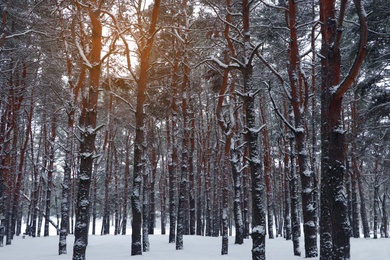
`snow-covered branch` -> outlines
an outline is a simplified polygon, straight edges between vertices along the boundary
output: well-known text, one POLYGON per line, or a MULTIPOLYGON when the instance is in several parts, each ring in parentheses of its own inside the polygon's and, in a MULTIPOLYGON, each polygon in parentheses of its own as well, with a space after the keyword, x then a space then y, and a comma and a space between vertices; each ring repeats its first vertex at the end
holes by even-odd
POLYGON ((93 67, 92 65, 87 58, 82 48, 77 40, 76 39, 75 43, 81 57, 84 62, 84 63, 88 68, 92 68, 93 67))
POLYGON ((46 33, 30 29, 30 30, 25 31, 23 32, 10 35, 6 35, 6 37, 4 38, 8 39, 18 37, 26 36, 28 34, 35 33, 43 35, 48 37, 50 36, 46 33))
POLYGON ((288 121, 281 113, 278 108, 274 99, 271 92, 271 88, 270 85, 265 82, 264 82, 268 88, 269 92, 270 99, 274 109, 279 117, 289 129, 295 133, 297 131, 294 126, 291 125, 288 121))

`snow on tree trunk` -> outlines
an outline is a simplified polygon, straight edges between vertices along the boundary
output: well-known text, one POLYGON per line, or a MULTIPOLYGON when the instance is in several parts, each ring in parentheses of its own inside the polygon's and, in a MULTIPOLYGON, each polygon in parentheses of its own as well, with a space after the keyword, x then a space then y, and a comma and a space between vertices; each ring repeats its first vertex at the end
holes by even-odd
MULTIPOLYGON (((195 142, 195 120, 193 119, 191 120, 190 147, 190 151, 188 160, 189 162, 189 190, 190 188, 189 197, 189 209, 190 213, 189 226, 189 234, 191 235, 195 235, 196 233, 196 186, 195 177, 194 164, 195 142)), ((192 105, 192 101, 191 104, 191 111, 190 115, 194 115, 192 105)))
POLYGON ((314 193, 315 189, 314 184, 314 177, 309 164, 308 151, 306 143, 307 134, 306 133, 307 120, 305 115, 308 108, 309 90, 309 84, 302 70, 299 48, 299 42, 297 26, 297 22, 298 2, 290 0, 288 2, 288 20, 287 24, 289 29, 290 35, 288 54, 288 63, 287 67, 291 92, 292 117, 291 121, 294 126, 293 133, 295 136, 296 148, 291 146, 291 149, 297 149, 299 172, 301 183, 301 191, 304 237, 305 257, 309 258, 318 256, 317 241, 317 232, 316 213, 314 193))
MULTIPOLYGON (((156 198, 155 189, 155 184, 157 172, 157 157, 156 144, 154 144, 151 139, 151 168, 151 175, 149 179, 150 180, 149 187, 150 192, 149 205, 149 212, 148 229, 148 233, 152 235, 154 234, 156 215, 155 210, 156 212, 156 204, 155 202, 156 198)), ((153 126, 150 125, 150 131, 152 134, 152 140, 154 136, 153 129, 152 131, 153 126)))
MULTIPOLYGON (((143 178, 142 201, 143 199, 142 206, 142 251, 147 253, 150 249, 149 236, 149 225, 150 209, 149 198, 151 194, 150 193, 149 188, 150 190, 149 183, 149 170, 144 168, 143 178)), ((146 160, 145 158, 144 161, 146 160)))
POLYGON ((53 184, 54 161, 54 157, 55 151, 54 143, 56 136, 56 117, 54 114, 52 119, 51 126, 51 132, 49 142, 49 156, 49 161, 47 177, 47 183, 46 200, 45 217, 45 221, 44 236, 49 236, 49 222, 50 218, 51 202, 51 191, 53 184))
MULTIPOLYGON (((290 177, 288 165, 289 165, 288 141, 287 141, 285 137, 283 141, 284 143, 284 151, 281 151, 281 154, 284 153, 283 160, 283 176, 284 198, 284 216, 285 236, 286 240, 291 240, 292 238, 291 216, 291 205, 290 200, 291 202, 290 193, 290 177)), ((285 114, 287 114, 287 109, 285 109, 285 114)), ((286 125, 284 129, 287 129, 286 125)), ((281 166, 281 161, 280 163, 280 168, 281 166)))
POLYGON ((351 185, 352 201, 352 229, 353 237, 356 238, 360 237, 359 226, 359 214, 358 207, 359 209, 358 198, 358 181, 359 175, 358 156, 357 141, 358 129, 357 106, 358 96, 356 88, 354 91, 354 101, 353 101, 351 114, 352 118, 352 138, 353 140, 351 146, 351 151, 352 171, 351 175, 352 181, 351 185))
POLYGON ((360 174, 359 173, 358 180, 359 193, 360 203, 360 213, 362 222, 363 232, 364 238, 370 238, 370 229, 368 221, 366 206, 365 202, 366 200, 366 195, 365 195, 363 186, 360 174))
POLYGON ((244 97, 244 101, 246 120, 246 140, 248 147, 249 155, 249 169, 251 177, 252 185, 252 232, 251 234, 253 243, 252 252, 252 260, 261 260, 265 259, 265 238, 266 230, 265 203, 264 198, 265 194, 264 179, 260 157, 258 138, 258 126, 256 122, 257 112, 256 114, 254 100, 255 100, 254 93, 255 92, 254 85, 252 81, 252 65, 249 64, 245 71, 244 78, 244 85, 246 96, 244 97))
POLYGON ((126 140, 126 149, 125 154, 126 154, 125 158, 124 183, 123 205, 123 212, 122 225, 122 229, 121 233, 122 235, 126 235, 127 222, 128 212, 127 205, 128 207, 128 198, 130 190, 129 184, 130 172, 130 134, 128 134, 126 140))
MULTIPOLYGON (((274 235, 273 226, 274 226, 273 219, 273 210, 274 206, 273 197, 271 171, 271 162, 270 153, 271 153, 270 149, 267 126, 266 128, 265 126, 262 132, 263 136, 263 144, 265 148, 263 152, 264 164, 264 170, 266 189, 267 214, 267 224, 269 239, 273 239, 274 235)), ((267 125, 265 112, 264 107, 264 99, 262 95, 260 97, 260 112, 262 124, 267 125)))
POLYGON ((183 245, 184 225, 184 208, 186 201, 186 193, 187 183, 186 176, 183 170, 183 166, 182 165, 182 170, 180 182, 179 199, 178 207, 177 224, 177 228, 176 235, 177 233, 176 242, 176 250, 181 250, 183 249, 183 245))
POLYGON ((389 238, 388 223, 387 203, 387 193, 388 187, 385 186, 384 188, 382 200, 382 220, 381 237, 388 238, 389 238))
POLYGON ((67 244, 66 239, 68 234, 69 226, 69 206, 70 190, 71 168, 72 162, 73 140, 73 136, 74 114, 75 110, 72 108, 67 112, 68 120, 68 125, 66 133, 65 157, 64 164, 64 175, 62 184, 61 211, 61 219, 59 239, 59 255, 66 254, 67 252, 67 244))
POLYGON ((298 187, 298 177, 296 171, 296 156, 295 152, 294 135, 291 135, 290 138, 290 187, 291 211, 291 219, 292 233, 293 251, 295 256, 300 256, 301 254, 299 243, 299 239, 301 231, 300 227, 299 210, 298 187))
POLYGON ((379 174, 377 171, 378 159, 376 159, 375 165, 376 167, 374 175, 374 189, 373 202, 374 200, 373 207, 373 238, 376 239, 378 238, 378 217, 379 199, 379 174))
MULTIPOLYGON (((23 181, 24 174, 23 173, 23 169, 25 166, 26 150, 27 152, 32 126, 32 122, 34 107, 34 87, 31 94, 30 108, 28 114, 28 124, 26 130, 25 140, 20 152, 19 166, 17 176, 16 185, 14 193, 14 196, 12 208, 12 220, 11 229, 15 231, 15 225, 17 230, 16 235, 20 235, 19 223, 17 223, 20 219, 22 215, 20 201, 21 189, 23 181)), ((1 177, 0 182, 1 184, 1 177)), ((1 205, 0 210, 1 212, 1 205)), ((1 201, 1 195, 0 198, 1 201)), ((1 222, 1 216, 0 219, 1 222)))
POLYGON ((176 103, 177 99, 179 64, 178 57, 175 56, 172 77, 172 99, 171 104, 172 114, 171 127, 170 131, 167 131, 168 145, 170 144, 169 163, 168 167, 169 175, 169 217, 170 221, 169 234, 169 243, 175 243, 176 239, 176 230, 177 210, 176 201, 177 179, 178 151, 177 144, 177 136, 178 128, 177 124, 178 108, 176 103))
MULTIPOLYGON (((233 178, 234 194, 233 207, 233 211, 236 231, 235 244, 244 244, 244 226, 242 212, 241 208, 242 192, 242 172, 239 168, 238 151, 234 148, 230 148, 230 156, 231 166, 233 178)), ((232 143, 236 141, 233 137, 232 143)))
POLYGON ((330 1, 320 0, 320 13, 322 44, 321 49, 321 149, 321 188, 320 233, 320 260, 345 259, 350 259, 350 236, 351 231, 348 216, 347 203, 344 191, 345 159, 344 145, 345 133, 342 124, 341 118, 343 109, 342 104, 343 97, 346 92, 354 81, 363 62, 366 49, 367 37, 368 32, 365 12, 360 0, 353 0, 355 5, 360 25, 359 29, 360 34, 359 47, 357 54, 348 73, 342 81, 341 78, 341 59, 340 48, 343 30, 339 30, 342 26, 347 7, 346 1, 342 1, 337 12, 336 7, 336 1, 330 1))
MULTIPOLYGON (((97 118, 98 96, 98 91, 100 80, 101 67, 100 69, 102 42, 102 27, 100 13, 100 9, 88 8, 88 13, 91 23, 92 28, 91 33, 91 39, 90 62, 92 65, 89 70, 89 84, 84 91, 82 102, 82 109, 79 121, 80 137, 80 147, 79 149, 80 163, 78 175, 78 190, 76 204, 76 219, 74 235, 75 235, 75 240, 73 248, 73 260, 84 260, 86 257, 86 248, 88 244, 88 234, 90 218, 90 190, 95 148, 96 133, 98 129, 96 124, 97 118)), ((92 6, 97 4, 94 0, 92 6)))
POLYGON ((149 58, 154 42, 154 37, 156 30, 157 20, 160 8, 160 0, 155 0, 152 11, 152 15, 149 28, 148 29, 148 36, 140 54, 140 59, 139 76, 138 81, 135 121, 136 135, 135 133, 133 160, 134 165, 133 188, 131 199, 132 205, 132 216, 133 214, 132 230, 131 255, 141 255, 142 253, 141 231, 142 225, 142 204, 140 199, 141 193, 141 187, 143 171, 143 157, 144 127, 144 115, 145 93, 148 80, 149 58))
POLYGON ((227 255, 228 253, 228 239, 228 209, 229 211, 228 202, 228 196, 229 192, 228 183, 228 161, 223 162, 224 166, 223 173, 222 199, 222 214, 221 218, 222 230, 221 234, 222 236, 222 240, 221 255, 227 255))
MULTIPOLYGON (((189 169, 189 146, 190 130, 188 110, 187 106, 189 94, 189 90, 187 89, 189 82, 189 78, 190 69, 188 66, 188 56, 187 50, 184 50, 184 55, 183 67, 184 72, 182 84, 181 88, 182 92, 182 102, 181 102, 183 129, 182 148, 181 167, 180 180, 179 199, 178 208, 177 225, 177 229, 176 250, 183 250, 183 236, 185 232, 185 209, 187 205, 187 188, 189 169)), ((184 0, 183 6, 184 18, 187 19, 185 10, 187 2, 184 0)), ((188 36, 185 32, 182 36, 185 40, 186 45, 185 48, 187 48, 187 40, 188 36)), ((188 26, 187 22, 185 19, 185 26, 188 26)))

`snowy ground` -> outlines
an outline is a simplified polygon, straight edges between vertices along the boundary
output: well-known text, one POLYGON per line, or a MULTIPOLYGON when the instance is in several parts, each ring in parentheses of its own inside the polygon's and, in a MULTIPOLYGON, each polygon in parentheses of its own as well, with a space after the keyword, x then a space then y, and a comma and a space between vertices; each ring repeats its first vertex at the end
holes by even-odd
MULTIPOLYGON (((87 248, 87 260, 114 260, 131 259, 154 260, 185 260, 218 259, 222 260, 245 259, 251 259, 251 240, 245 240, 244 245, 234 245, 234 237, 229 237, 229 254, 224 256, 220 255, 221 245, 221 237, 216 238, 195 236, 184 236, 184 250, 177 251, 174 244, 169 244, 167 235, 150 235, 150 252, 146 252, 141 256, 130 256, 131 233, 129 231, 127 236, 120 235, 116 236, 112 235, 103 236, 97 235, 89 237, 89 244, 87 248)), ((72 259, 73 242, 74 236, 68 236, 68 255, 57 256, 58 248, 58 236, 54 236, 36 238, 28 237, 24 239, 17 237, 12 241, 12 245, 0 248, 0 259, 14 260, 55 259, 72 259)), ((390 239, 361 239, 351 239, 351 260, 390 260, 390 239)), ((301 244, 302 257, 296 257, 292 255, 293 249, 291 241, 287 241, 282 238, 267 240, 266 247, 267 260, 296 260, 304 258, 303 245, 303 240, 301 244)))

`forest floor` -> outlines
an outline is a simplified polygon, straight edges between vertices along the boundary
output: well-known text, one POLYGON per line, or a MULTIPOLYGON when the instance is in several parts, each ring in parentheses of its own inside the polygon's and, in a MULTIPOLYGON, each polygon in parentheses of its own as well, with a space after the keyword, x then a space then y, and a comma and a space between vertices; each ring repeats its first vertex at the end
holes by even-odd
MULTIPOLYGON (((229 237, 229 254, 221 257, 221 237, 184 236, 184 249, 179 251, 175 250, 175 244, 168 244, 168 235, 150 235, 150 251, 135 257, 130 255, 131 236, 129 231, 127 235, 105 235, 107 236, 93 235, 89 236, 89 243, 86 258, 90 260, 118 260, 131 259, 154 260, 198 260, 221 259, 219 260, 251 259, 251 252, 252 240, 245 240, 244 245, 234 245, 234 237, 229 237)), ((68 245, 68 255, 58 256, 58 237, 54 235, 50 235, 52 236, 35 238, 29 237, 17 237, 12 241, 12 245, 0 248, 0 259, 19 260, 25 260, 46 259, 51 260, 58 259, 62 260, 67 259, 72 259, 73 243, 74 238, 71 234, 67 239, 68 245)), ((390 239, 369 239, 359 238, 357 239, 351 238, 351 260, 390 260, 390 239)), ((267 239, 266 244, 266 256, 267 260, 296 260, 304 258, 304 253, 303 243, 302 239, 300 245, 303 256, 299 257, 293 256, 293 249, 292 242, 279 237, 274 239, 267 239)), ((52 234, 56 233, 52 229, 52 234)))

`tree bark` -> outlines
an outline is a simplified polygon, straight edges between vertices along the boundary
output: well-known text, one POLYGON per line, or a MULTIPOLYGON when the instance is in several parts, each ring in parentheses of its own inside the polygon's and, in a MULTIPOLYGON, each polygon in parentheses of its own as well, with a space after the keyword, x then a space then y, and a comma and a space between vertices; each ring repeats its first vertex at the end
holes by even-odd
POLYGON ((345 93, 351 85, 357 75, 362 64, 366 48, 367 36, 367 27, 366 18, 360 0, 353 0, 359 17, 360 27, 360 46, 357 55, 349 72, 345 78, 341 81, 341 62, 340 47, 342 32, 341 30, 347 5, 347 1, 341 1, 339 13, 336 10, 336 0, 329 1, 321 0, 320 5, 321 35, 322 35, 321 58, 322 71, 321 78, 321 170, 322 175, 321 180, 321 205, 320 228, 320 260, 350 259, 350 228, 343 183, 345 171, 344 132, 341 119, 342 110, 342 99, 345 93), (337 12, 340 16, 336 16, 337 12))
POLYGON ((51 191, 53 184, 54 161, 55 149, 54 144, 55 146, 56 130, 56 115, 54 114, 52 115, 51 130, 49 142, 49 161, 47 177, 47 185, 46 198, 45 219, 45 223, 44 236, 49 236, 49 224, 50 220, 51 202, 51 191))
POLYGON ((299 208, 298 189, 298 177, 296 171, 296 160, 294 136, 295 135, 291 135, 290 138, 290 181, 289 181, 291 205, 291 219, 292 233, 293 251, 295 256, 300 256, 301 254, 299 243, 299 239, 301 231, 300 226, 299 211, 298 206, 299 208))
POLYGON ((132 232, 131 255, 142 255, 141 231, 142 223, 142 207, 140 199, 143 168, 143 153, 144 129, 144 115, 145 93, 148 80, 149 58, 154 42, 154 36, 156 32, 157 20, 160 8, 160 0, 155 0, 153 5, 151 21, 149 27, 147 40, 146 40, 145 44, 141 50, 140 57, 140 64, 139 77, 137 81, 137 94, 135 122, 136 134, 135 134, 133 159, 134 165, 133 190, 131 198, 133 219, 132 224, 132 232))
POLYGON ((92 5, 88 9, 88 15, 90 19, 92 28, 90 62, 91 66, 89 69, 89 83, 86 87, 86 94, 83 98, 82 103, 82 109, 79 123, 81 132, 80 137, 81 141, 79 150, 80 162, 78 178, 79 179, 76 205, 76 219, 74 235, 75 235, 75 240, 73 248, 73 260, 84 260, 86 257, 86 248, 88 244, 88 237, 90 210, 90 189, 95 149, 95 143, 96 133, 98 129, 96 124, 97 120, 98 91, 100 80, 101 67, 100 69, 102 42, 102 27, 100 13, 100 9, 94 8, 99 4, 95 1, 92 1, 92 5))

